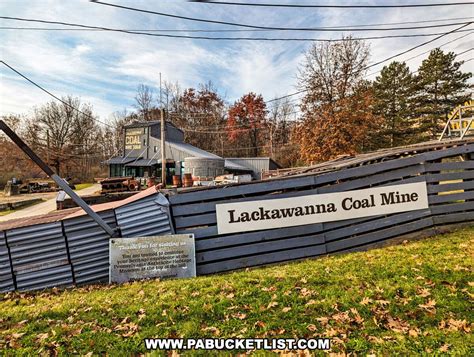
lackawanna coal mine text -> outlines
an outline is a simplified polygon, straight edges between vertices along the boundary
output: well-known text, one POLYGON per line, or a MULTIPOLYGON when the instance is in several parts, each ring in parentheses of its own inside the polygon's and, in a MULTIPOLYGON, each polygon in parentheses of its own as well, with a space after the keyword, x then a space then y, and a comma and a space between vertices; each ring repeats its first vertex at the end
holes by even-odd
MULTIPOLYGON (((228 210, 229 218, 228 223, 233 223, 257 221, 278 219, 330 213, 338 212, 338 208, 335 203, 330 202, 323 204, 319 204, 290 207, 275 209, 267 209, 260 207, 256 210, 249 212, 244 211, 239 214, 234 210, 228 210)), ((384 192, 380 193, 380 206, 387 206, 414 202, 418 201, 419 197, 418 193, 414 192, 410 193, 400 193, 396 190, 391 192, 384 192)), ((377 206, 375 196, 376 195, 372 194, 366 198, 360 199, 356 199, 349 197, 342 199, 340 209, 347 211, 369 208, 377 206)))

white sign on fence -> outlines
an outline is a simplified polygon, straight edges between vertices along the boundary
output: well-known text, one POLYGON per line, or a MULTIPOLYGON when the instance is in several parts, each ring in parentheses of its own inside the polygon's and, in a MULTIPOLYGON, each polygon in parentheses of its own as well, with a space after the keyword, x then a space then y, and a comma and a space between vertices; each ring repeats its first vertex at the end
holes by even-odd
POLYGON ((195 248, 194 235, 186 234, 181 235, 171 235, 147 237, 127 238, 112 238, 110 241, 110 270, 109 281, 119 283, 135 280, 150 278, 175 278, 196 277, 195 248))
POLYGON ((364 217, 423 209, 429 208, 426 182, 397 185, 334 193, 309 195, 298 197, 252 201, 235 203, 221 204, 216 205, 218 233, 221 234, 269 229, 302 225, 364 217))

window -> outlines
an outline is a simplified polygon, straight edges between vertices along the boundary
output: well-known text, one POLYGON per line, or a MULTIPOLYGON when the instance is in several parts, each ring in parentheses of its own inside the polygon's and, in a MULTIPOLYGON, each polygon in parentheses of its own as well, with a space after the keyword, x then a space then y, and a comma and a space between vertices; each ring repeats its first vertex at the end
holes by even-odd
POLYGON ((154 153, 157 153, 158 151, 158 147, 156 146, 154 146, 154 153))
POLYGON ((111 164, 110 167, 110 177, 118 177, 122 176, 123 165, 117 164, 111 164))

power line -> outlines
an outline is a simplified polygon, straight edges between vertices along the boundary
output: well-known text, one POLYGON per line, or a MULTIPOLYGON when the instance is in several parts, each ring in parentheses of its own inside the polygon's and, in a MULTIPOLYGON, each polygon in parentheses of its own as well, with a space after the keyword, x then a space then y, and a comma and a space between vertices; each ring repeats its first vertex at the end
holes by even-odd
POLYGON ((200 0, 188 0, 189 2, 210 4, 221 5, 244 6, 263 7, 273 7, 296 8, 407 8, 430 7, 452 6, 471 5, 473 4, 470 2, 442 3, 415 4, 371 5, 337 5, 315 4, 287 4, 265 3, 240 3, 228 1, 200 0))
MULTIPOLYGON (((274 32, 280 30, 260 29, 119 29, 125 31, 148 32, 166 32, 210 33, 218 33, 253 32, 274 32)), ((394 22, 388 23, 366 24, 361 24, 338 26, 321 27, 324 28, 333 29, 340 28, 344 29, 347 28, 356 27, 385 26, 394 25, 415 24, 422 23, 441 22, 450 21, 469 20, 474 18, 474 17, 461 17, 445 19, 437 19, 417 21, 394 22)), ((105 31, 101 29, 96 29, 78 28, 74 29, 68 28, 56 28, 34 27, 0 27, 0 29, 13 30, 51 31, 105 31)))
POLYGON ((96 118, 78 109, 55 95, 20 72, 2 60, 0 60, 0 64, 1 63, 14 72, 35 86, 52 97, 65 105, 70 108, 92 119, 97 122, 110 127, 113 128, 113 126, 107 123, 103 122, 96 118))
MULTIPOLYGON (((465 37, 474 33, 474 31, 471 31, 471 32, 444 43, 434 48, 442 48, 440 47, 442 47, 457 41, 465 37)), ((407 62, 414 59, 431 52, 434 49, 432 48, 428 50, 404 60, 404 62, 407 62)), ((365 77, 369 77, 382 71, 380 70, 367 74, 365 77)))
POLYGON ((406 30, 421 29, 461 25, 461 23, 455 23, 435 25, 416 26, 399 28, 367 28, 363 29, 357 28, 328 28, 324 27, 314 28, 297 28, 275 27, 255 25, 231 22, 207 19, 198 18, 165 13, 131 7, 115 4, 108 3, 96 0, 91 0, 92 3, 118 8, 126 10, 151 14, 166 17, 181 19, 185 20, 205 23, 209 23, 232 26, 256 29, 263 29, 287 31, 387 31, 406 30))
MULTIPOLYGON (((452 33, 458 32, 458 31, 471 24, 472 22, 466 24, 459 27, 455 29, 438 36, 435 38, 424 42, 408 49, 391 56, 385 59, 369 65, 364 68, 363 71, 373 67, 405 54, 424 46, 437 40, 452 33)), ((304 89, 293 93, 266 101, 266 103, 272 102, 277 100, 286 98, 306 92, 310 89, 304 89)))
MULTIPOLYGON (((241 151, 258 148, 269 148, 273 145, 269 144, 268 145, 254 146, 242 147, 232 148, 228 148, 220 149, 222 148, 216 149, 205 149, 205 151, 211 152, 213 151, 217 153, 221 151, 241 151)), ((280 149, 284 147, 299 147, 300 145, 301 144, 286 143, 288 144, 274 145, 273 148, 276 149, 280 149)))
MULTIPOLYGON (((212 40, 241 41, 299 41, 322 42, 338 42, 347 40, 343 38, 342 39, 302 38, 277 38, 255 37, 220 37, 198 36, 179 35, 142 32, 126 30, 114 28, 86 25, 74 23, 36 19, 0 16, 0 19, 28 22, 55 24, 67 26, 78 27, 82 29, 88 29, 98 31, 104 31, 117 32, 138 35, 142 35, 156 37, 176 38, 187 39, 212 40)), ((393 35, 373 36, 353 38, 351 40, 372 40, 394 38, 428 37, 440 35, 444 33, 425 33, 423 34, 407 34, 393 35)), ((464 24, 469 24, 473 22, 468 22, 464 24)), ((464 32, 462 30, 458 32, 464 32)))
POLYGON ((464 51, 460 53, 456 54, 456 57, 464 54, 470 51, 474 50, 474 48, 471 47, 471 48, 464 51))

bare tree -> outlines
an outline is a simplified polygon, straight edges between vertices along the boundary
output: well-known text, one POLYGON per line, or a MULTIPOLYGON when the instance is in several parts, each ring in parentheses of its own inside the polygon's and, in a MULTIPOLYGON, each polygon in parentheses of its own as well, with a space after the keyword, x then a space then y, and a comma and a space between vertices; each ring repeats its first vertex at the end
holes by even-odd
POLYGON ((58 175, 62 174, 62 170, 63 166, 70 167, 77 165, 77 161, 82 161, 84 156, 90 156, 93 154, 89 148, 84 151, 79 147, 95 142, 94 137, 95 126, 92 108, 89 104, 81 104, 80 99, 69 96, 63 98, 61 103, 52 101, 35 110, 34 120, 28 124, 37 131, 33 142, 37 142, 46 150, 55 169, 58 175))
POLYGON ((366 43, 362 41, 354 40, 349 36, 342 41, 334 43, 325 42, 313 44, 305 54, 305 59, 302 65, 299 69, 298 78, 298 86, 300 90, 305 90, 306 92, 303 102, 312 107, 327 104, 332 105, 339 100, 343 99, 352 94, 360 85, 363 80, 370 54, 369 47, 366 43))
POLYGON ((270 156, 273 156, 274 152, 273 151, 274 146, 284 145, 288 143, 291 131, 291 125, 290 120, 296 109, 295 104, 288 98, 273 100, 269 109, 269 127, 270 131, 269 134, 270 146, 271 150, 270 152, 270 156))
MULTIPOLYGON (((163 104, 166 104, 166 109, 170 112, 178 113, 181 109, 180 100, 183 94, 180 86, 178 82, 173 83, 173 82, 164 81, 163 86, 163 91, 165 99, 163 104)), ((159 99, 158 102, 160 105, 159 99)))
POLYGON ((151 112, 154 107, 153 105, 154 99, 154 92, 152 88, 144 84, 140 84, 137 88, 137 93, 135 97, 136 104, 134 106, 139 112, 142 116, 145 121, 152 120, 151 116, 151 112))

